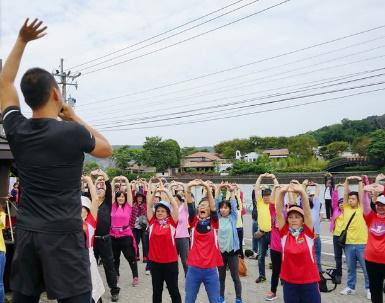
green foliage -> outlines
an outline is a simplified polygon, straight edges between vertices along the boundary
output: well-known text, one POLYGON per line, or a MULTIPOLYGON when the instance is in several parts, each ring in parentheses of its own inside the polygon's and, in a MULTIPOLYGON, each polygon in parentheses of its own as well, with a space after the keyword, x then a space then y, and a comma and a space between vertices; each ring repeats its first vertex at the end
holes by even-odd
POLYGON ((352 151, 355 153, 357 153, 362 156, 367 156, 366 154, 366 150, 367 144, 368 146, 371 141, 371 140, 368 136, 364 136, 359 138, 354 141, 352 147, 352 151))
POLYGON ((291 137, 289 143, 289 149, 290 153, 301 159, 310 159, 313 155, 313 148, 317 146, 318 145, 316 140, 313 136, 306 134, 302 135, 296 136, 295 137, 291 137))
POLYGON ((381 129, 371 132, 370 136, 371 142, 367 145, 366 149, 366 153, 369 160, 371 162, 376 165, 381 166, 385 165, 385 130, 381 129))
POLYGON ((105 171, 109 178, 112 179, 117 176, 125 175, 124 174, 123 170, 120 169, 115 167, 114 167, 108 167, 105 171))
POLYGON ((247 139, 233 139, 235 140, 225 141, 220 143, 214 146, 214 149, 216 153, 221 154, 224 158, 229 159, 234 159, 236 151, 239 150, 242 154, 244 153, 248 153, 254 151, 255 149, 254 145, 247 139))
POLYGON ((143 146, 143 159, 144 163, 148 166, 152 166, 156 167, 157 171, 164 171, 169 168, 179 167, 181 158, 181 152, 179 144, 174 140, 170 139, 163 141, 161 137, 146 137, 146 140, 143 146))
POLYGON ((350 146, 348 142, 342 141, 335 141, 337 142, 333 142, 327 145, 322 147, 320 151, 322 156, 326 159, 332 159, 336 157, 341 153, 348 150, 350 146))
POLYGON ((143 163, 143 150, 139 149, 130 149, 128 145, 125 145, 121 147, 113 150, 113 153, 112 158, 116 166, 117 167, 122 170, 126 170, 128 163, 129 162, 133 160, 134 161, 139 165, 143 163))
POLYGON ((99 168, 99 165, 94 161, 85 161, 83 165, 83 174, 85 175, 89 175, 91 171, 95 170, 99 168))
POLYGON ((264 150, 270 148, 287 148, 289 143, 289 138, 287 137, 263 137, 253 136, 249 138, 250 143, 254 146, 254 150, 264 150))

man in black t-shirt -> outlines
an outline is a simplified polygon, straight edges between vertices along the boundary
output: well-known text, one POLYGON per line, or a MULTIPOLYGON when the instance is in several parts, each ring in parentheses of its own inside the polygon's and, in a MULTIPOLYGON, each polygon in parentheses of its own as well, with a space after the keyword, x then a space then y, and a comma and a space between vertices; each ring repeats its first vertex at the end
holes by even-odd
POLYGON ((38 302, 41 292, 45 290, 50 298, 56 298, 59 302, 76 303, 89 303, 91 299, 91 284, 88 251, 85 244, 81 221, 80 182, 85 152, 98 157, 109 157, 112 152, 111 146, 103 136, 80 119, 68 105, 64 103, 56 81, 50 73, 40 68, 29 69, 22 77, 21 88, 26 103, 32 110, 32 118, 28 119, 22 115, 18 97, 14 83, 24 49, 28 42, 43 37, 46 27, 42 27, 42 21, 35 20, 29 24, 27 19, 21 29, 16 42, 8 58, 0 75, 0 107, 3 118, 4 127, 11 150, 14 156, 19 175, 22 190, 17 217, 15 251, 11 272, 11 288, 13 292, 12 303, 27 302, 38 302), (63 121, 57 120, 59 116, 63 121))

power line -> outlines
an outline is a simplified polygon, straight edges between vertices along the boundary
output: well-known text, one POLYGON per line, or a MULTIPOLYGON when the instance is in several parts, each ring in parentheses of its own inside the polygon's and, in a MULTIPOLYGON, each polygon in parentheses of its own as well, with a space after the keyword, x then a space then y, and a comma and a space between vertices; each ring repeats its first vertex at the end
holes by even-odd
MULTIPOLYGON (((110 62, 127 55, 138 51, 161 42, 169 39, 196 28, 215 20, 232 13, 241 9, 248 6, 260 1, 261 0, 254 0, 251 2, 243 5, 220 15, 205 21, 193 26, 173 34, 161 39, 145 45, 128 52, 119 55, 94 64, 81 69, 82 71, 87 70, 105 63, 110 62)), ((130 47, 128 47, 114 53, 119 52, 130 47)), ((140 42, 135 45, 141 44, 141 42, 140 42)), ((96 60, 90 60, 92 61, 90 62, 94 61, 96 60)))
POLYGON ((254 61, 244 64, 228 68, 214 72, 202 75, 179 81, 173 82, 166 84, 146 89, 136 92, 125 94, 119 96, 101 99, 93 102, 85 103, 78 106, 92 105, 103 102, 132 96, 166 88, 177 85, 182 84, 201 79, 213 76, 223 73, 246 67, 268 61, 276 59, 315 48, 354 37, 360 35, 364 34, 381 29, 385 28, 385 25, 379 26, 351 34, 343 36, 301 48, 276 55, 258 60, 254 61))
MULTIPOLYGON (((385 36, 381 36, 376 38, 357 43, 330 51, 297 60, 267 68, 262 69, 251 72, 246 74, 228 78, 205 84, 189 88, 166 93, 156 96, 147 97, 135 100, 130 102, 136 102, 149 100, 154 100, 154 98, 157 98, 180 92, 199 89, 199 88, 224 82, 263 72, 294 64, 312 59, 339 51, 356 46, 364 44, 385 38, 385 36)), ((323 61, 303 67, 292 69, 283 73, 288 73, 315 66, 320 65, 342 59, 345 59, 349 57, 379 49, 385 47, 385 44, 374 48, 372 48, 358 52, 352 53, 323 61)), ((184 100, 196 97, 194 96, 201 97, 203 93, 205 95, 213 93, 211 92, 216 92, 221 89, 225 89, 225 92, 231 90, 238 85, 240 85, 251 82, 254 82, 262 78, 258 78, 253 80, 242 81, 232 85, 230 89, 228 85, 207 91, 199 92, 201 93, 181 97, 177 97, 173 100, 177 101, 184 100)), ((263 77, 263 79, 274 77, 276 75, 282 75, 282 71, 279 73, 263 77)), ((101 103, 101 101, 96 101, 92 103, 94 106, 101 103)), ((123 102, 118 102, 113 105, 115 107, 120 104, 124 103, 124 99, 123 102)), ((150 104, 154 102, 155 101, 150 102, 144 104, 150 104)), ((91 103, 87 103, 82 106, 84 106, 91 103)), ((82 105, 78 106, 81 108, 82 105)), ((102 102, 104 103, 106 99, 102 102)), ((121 110, 119 108, 119 113, 121 110)))
POLYGON ((129 49, 136 46, 156 38, 173 31, 200 20, 211 15, 221 11, 225 9, 235 5, 245 0, 239 0, 225 6, 199 17, 187 22, 175 27, 158 34, 155 35, 133 44, 127 46, 123 48, 108 53, 102 56, 98 57, 77 65, 71 67, 71 69, 85 65, 112 55, 120 52, 124 50, 129 49))
MULTIPOLYGON (((268 76, 261 77, 256 79, 252 80, 253 83, 236 87, 232 87, 226 86, 224 90, 218 91, 218 89, 208 91, 198 94, 186 96, 182 99, 180 98, 175 100, 181 101, 193 98, 198 97, 206 96, 214 94, 223 93, 229 91, 233 91, 234 89, 238 89, 246 87, 253 86, 256 84, 264 84, 274 82, 281 80, 300 76, 305 75, 312 74, 316 72, 332 69, 340 67, 349 66, 353 64, 365 62, 371 60, 385 57, 385 55, 382 55, 363 59, 345 63, 332 66, 329 66, 300 73, 297 74, 274 78, 275 76, 290 73, 294 71, 298 70, 298 68, 282 72, 268 76), (273 78, 268 80, 258 81, 257 80, 267 79, 268 78, 273 78)), ((314 66, 320 64, 313 64, 308 66, 300 68, 301 69, 314 66)), ((236 85, 247 83, 251 81, 244 81, 236 85)), ((106 119, 106 114, 107 113, 103 112, 103 119, 106 119)), ((218 88, 221 89, 224 87, 220 87, 222 88, 218 88)))
MULTIPOLYGON (((374 86, 384 84, 385 80, 380 82, 378 82, 360 85, 355 86, 351 87, 343 88, 327 91, 305 95, 297 96, 270 101, 258 103, 256 104, 244 105, 229 109, 230 110, 244 108, 251 108, 257 106, 267 105, 276 103, 280 103, 299 99, 313 97, 321 95, 352 90, 362 88, 374 86)), ((118 126, 129 126, 157 122, 165 121, 171 118, 160 118, 149 121, 136 122, 132 123, 127 123, 119 125, 118 126)), ((193 114, 189 114, 178 116, 171 117, 173 120, 202 115, 202 113, 195 113, 193 114)), ((226 111, 222 109, 218 109, 220 110, 215 110, 208 113, 208 114, 212 113, 226 111)), ((103 129, 115 128, 116 126, 108 126, 103 129)), ((220 105, 223 107, 225 105, 220 105)))
MULTIPOLYGON (((385 73, 381 73, 376 75, 372 75, 356 79, 345 81, 339 82, 332 84, 324 85, 331 82, 339 81, 342 79, 333 80, 311 85, 309 86, 305 86, 293 91, 278 93, 269 95, 261 96, 243 100, 226 103, 218 105, 214 105, 203 107, 196 109, 190 109, 182 111, 169 113, 162 115, 163 118, 168 116, 173 119, 175 115, 200 111, 205 111, 215 109, 219 106, 221 107, 221 111, 225 107, 246 103, 252 102, 258 100, 269 99, 274 97, 278 97, 311 90, 322 89, 335 86, 352 83, 353 82, 361 81, 383 76, 385 75, 385 73), (323 85, 319 87, 313 87, 317 85, 323 85)), ((155 118, 159 117, 159 113, 158 115, 139 117, 129 120, 132 121, 137 121, 155 118)), ((95 125, 96 126, 107 125, 111 123, 103 120, 103 122, 95 125)), ((113 121, 116 126, 127 121, 118 121, 113 121)), ((204 115, 208 113, 200 113, 204 115)), ((381 69, 384 70, 385 68, 381 69)))
POLYGON ((256 12, 240 18, 225 24, 209 30, 199 34, 193 36, 177 42, 155 50, 139 55, 135 57, 118 62, 110 65, 93 70, 85 73, 83 73, 83 75, 87 75, 93 73, 110 68, 115 66, 135 60, 155 53, 159 52, 172 47, 205 35, 231 25, 237 23, 246 19, 262 13, 291 1, 292 0, 285 0, 262 10, 256 12))
POLYGON ((262 110, 253 112, 249 112, 235 115, 227 116, 219 116, 201 120, 196 120, 181 122, 165 124, 152 126, 148 126, 128 128, 110 129, 100 129, 104 132, 113 131, 125 131, 147 129, 158 128, 162 127, 182 125, 191 124, 202 123, 211 121, 215 121, 246 116, 258 114, 262 113, 271 112, 292 108, 301 107, 313 104, 321 103, 338 100, 343 100, 343 99, 355 96, 367 94, 375 92, 384 91, 385 88, 378 89, 372 90, 336 97, 330 98, 314 101, 292 105, 271 109, 262 110))

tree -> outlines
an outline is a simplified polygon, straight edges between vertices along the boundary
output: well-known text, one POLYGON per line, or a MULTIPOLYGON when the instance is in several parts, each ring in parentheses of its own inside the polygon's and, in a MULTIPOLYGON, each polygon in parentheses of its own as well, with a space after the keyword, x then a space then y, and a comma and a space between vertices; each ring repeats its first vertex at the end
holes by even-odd
POLYGON ((318 145, 316 139, 311 135, 305 134, 303 135, 296 136, 290 138, 289 147, 289 151, 296 156, 303 159, 307 159, 311 158, 314 154, 312 149, 318 145))
POLYGON ((156 167, 157 171, 164 171, 168 168, 174 168, 180 166, 181 153, 179 144, 174 140, 170 139, 163 141, 161 137, 146 137, 146 140, 143 146, 143 160, 146 165, 156 167))
POLYGON ((352 147, 353 152, 357 153, 362 156, 367 156, 366 153, 366 147, 370 144, 371 140, 368 136, 364 136, 355 140, 352 147))
POLYGON ((226 158, 231 159, 235 158, 235 154, 238 149, 242 154, 251 152, 255 149, 253 144, 247 139, 232 139, 234 140, 224 141, 214 146, 214 148, 215 152, 222 155, 226 158))
POLYGON ((371 162, 376 165, 382 166, 385 165, 385 130, 380 129, 371 133, 369 137, 370 137, 371 141, 367 146, 366 149, 366 153, 369 160, 371 162))
POLYGON ((322 156, 326 159, 328 160, 332 159, 336 157, 341 153, 348 150, 350 146, 348 142, 342 141, 335 141, 337 142, 333 142, 327 145, 322 147, 320 151, 322 156))
POLYGON ((118 168, 124 171, 127 169, 127 163, 131 161, 135 161, 140 166, 143 162, 143 150, 137 149, 130 149, 128 145, 125 145, 121 147, 113 150, 113 153, 112 158, 117 168, 118 168))
POLYGON ((99 166, 96 161, 92 161, 93 160, 89 161, 85 161, 83 167, 83 174, 85 175, 89 175, 91 171, 95 170, 99 168, 99 166))

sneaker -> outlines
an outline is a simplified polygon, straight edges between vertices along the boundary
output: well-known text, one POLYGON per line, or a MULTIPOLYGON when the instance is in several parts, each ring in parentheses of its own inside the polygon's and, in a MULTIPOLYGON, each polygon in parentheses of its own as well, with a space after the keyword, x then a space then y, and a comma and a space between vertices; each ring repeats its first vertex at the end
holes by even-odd
POLYGON ((243 302, 242 299, 238 298, 236 298, 234 302, 237 303, 242 303, 243 302))
POLYGON ((265 299, 265 301, 272 301, 277 299, 277 298, 276 294, 270 291, 269 291, 266 296, 265 299))
POLYGON ((366 298, 369 300, 371 300, 371 294, 370 289, 367 289, 366 292, 366 298))
POLYGON ((132 286, 134 287, 138 285, 139 283, 138 277, 134 277, 136 278, 133 278, 132 286))
POLYGON ((266 281, 266 278, 264 276, 260 276, 256 279, 255 283, 261 283, 266 281))
POLYGON ((111 301, 113 302, 117 302, 119 299, 119 294, 114 294, 112 295, 111 296, 111 301))
POLYGON ((352 295, 356 294, 356 291, 355 290, 348 287, 347 287, 341 291, 340 294, 345 295, 352 295))
POLYGON ((221 297, 220 295, 218 302, 221 303, 225 303, 225 301, 224 297, 221 297))
POLYGON ((145 273, 146 275, 150 275, 151 274, 150 270, 146 270, 145 273))

